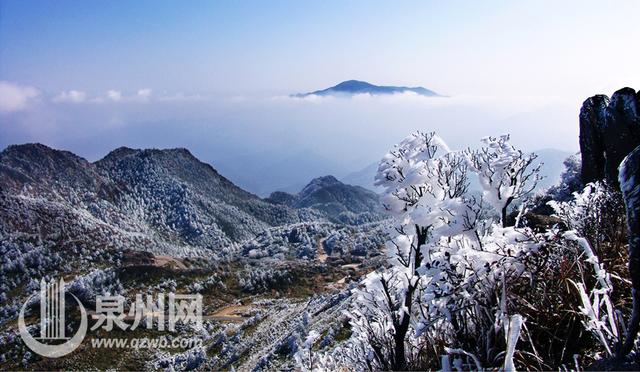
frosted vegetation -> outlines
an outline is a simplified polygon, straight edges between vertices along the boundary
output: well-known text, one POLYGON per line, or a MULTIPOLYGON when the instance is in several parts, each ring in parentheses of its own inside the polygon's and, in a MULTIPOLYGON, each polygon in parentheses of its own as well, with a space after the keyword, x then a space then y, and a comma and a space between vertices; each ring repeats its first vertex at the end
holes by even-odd
MULTIPOLYGON (((624 240, 623 208, 619 195, 605 184, 590 184, 569 198, 567 188, 578 184, 575 159, 567 160, 563 183, 549 191, 565 201, 550 201, 555 220, 551 227, 543 229, 526 226, 524 215, 528 207, 527 200, 539 179, 535 154, 527 155, 511 146, 507 136, 482 139, 483 147, 477 151, 452 151, 436 134, 416 132, 398 145, 380 161, 377 183, 385 189, 383 203, 393 218, 386 249, 387 265, 367 275, 353 293, 354 300, 348 312, 352 335, 333 350, 313 353, 308 346, 304 358, 299 358, 304 368, 330 370, 350 367, 365 370, 444 369, 527 369, 582 368, 600 357, 612 357, 625 327, 623 314, 628 311, 617 292, 614 302, 614 278, 628 286, 628 281, 608 271, 621 260, 611 259, 610 254, 622 255, 624 247, 611 245, 624 240), (477 177, 482 188, 482 196, 471 195, 468 188, 472 177, 477 177), (514 207, 514 223, 507 220, 510 207, 514 207), (576 317, 568 322, 569 313, 576 317)), ((313 344, 313 334, 306 344, 313 344)))
POLYGON ((380 370, 435 369, 450 370, 580 369, 617 354, 630 311, 624 206, 619 192, 605 183, 581 184, 579 159, 569 157, 559 184, 533 195, 542 168, 535 154, 527 154, 510 145, 508 136, 483 138, 476 149, 453 150, 435 133, 415 132, 396 146, 380 161, 376 182, 384 191, 379 200, 385 212, 370 207, 377 196, 345 186, 331 177, 317 179, 298 195, 275 193, 263 200, 238 188, 183 150, 117 150, 95 164, 63 154, 67 172, 58 178, 44 165, 35 165, 8 150, 2 160, 13 176, 2 180, 11 192, 1 193, 3 217, 0 226, 0 363, 10 369, 87 369, 105 358, 85 351, 51 363, 27 351, 12 326, 20 306, 30 295, 35 309, 39 279, 64 276, 69 290, 91 309, 98 294, 121 294, 126 298, 165 291, 203 294, 205 319, 201 328, 182 324, 170 335, 203 340, 203 346, 178 350, 109 351, 105 368, 187 370, 263 370, 286 369, 317 370, 380 370), (24 164, 44 182, 25 181, 24 164), (175 266, 157 264, 161 257, 175 266), (347 203, 352 194, 359 198, 357 203, 347 203))

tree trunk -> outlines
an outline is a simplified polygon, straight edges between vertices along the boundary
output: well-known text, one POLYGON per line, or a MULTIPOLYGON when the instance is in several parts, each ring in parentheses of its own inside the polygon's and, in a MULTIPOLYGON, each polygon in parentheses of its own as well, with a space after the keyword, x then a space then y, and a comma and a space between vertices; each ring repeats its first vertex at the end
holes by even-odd
POLYGON ((501 213, 501 219, 503 229, 505 226, 506 228, 507 220, 506 222, 507 214, 507 208, 506 206, 502 208, 501 213))
POLYGON ((506 202, 504 206, 501 211, 501 220, 502 226, 503 228, 507 227, 507 214, 508 208, 513 199, 512 197, 509 197, 506 202))
MULTIPOLYGON (((407 310, 408 313, 403 315, 402 320, 398 323, 394 325, 394 359, 392 367, 393 370, 406 370, 407 368, 406 352, 405 347, 405 341, 410 325, 410 316, 414 297, 417 286, 417 282, 414 286, 410 283, 407 289, 406 295, 404 299, 404 306, 407 310)), ((421 227, 417 225, 416 226, 417 243, 413 270, 415 275, 417 275, 417 269, 421 266, 423 258, 419 248, 426 243, 429 227, 421 227)))

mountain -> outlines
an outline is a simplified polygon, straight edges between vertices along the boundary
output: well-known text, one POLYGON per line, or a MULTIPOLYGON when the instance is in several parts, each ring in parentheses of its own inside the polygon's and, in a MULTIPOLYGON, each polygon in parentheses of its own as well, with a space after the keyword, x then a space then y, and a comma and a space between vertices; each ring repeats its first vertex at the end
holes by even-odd
POLYGON ((284 192, 274 192, 266 199, 275 204, 289 206, 293 208, 309 208, 317 210, 324 214, 330 220, 343 223, 356 224, 378 220, 384 217, 383 210, 379 201, 378 195, 362 187, 344 184, 332 176, 325 176, 314 179, 297 194, 291 194, 284 192))
POLYGON ((423 96, 434 97, 442 97, 434 91, 421 87, 388 86, 378 86, 367 82, 355 80, 348 80, 329 88, 308 93, 303 93, 292 95, 296 97, 304 97, 312 95, 319 96, 333 96, 363 94, 379 95, 396 94, 410 92, 423 96))
POLYGON ((41 144, 12 145, 0 153, 0 231, 15 237, 36 236, 40 239, 68 242, 72 241, 87 242, 94 246, 117 246, 179 256, 193 253, 207 254, 252 237, 270 227, 299 222, 299 212, 286 206, 270 203, 236 186, 209 165, 201 162, 185 149, 155 150, 138 150, 123 147, 113 151, 99 161, 92 163, 67 151, 55 150, 41 144))
POLYGON ((378 163, 376 162, 370 164, 361 170, 350 173, 341 179, 344 183, 360 186, 366 189, 379 193, 383 190, 381 187, 374 186, 374 178, 377 172, 378 168, 378 163))
MULTIPOLYGON (((184 148, 166 150, 119 148, 93 163, 72 153, 37 144, 13 145, 0 152, 0 327, 4 346, 0 350, 0 370, 72 370, 124 364, 137 371, 145 368, 186 369, 217 370, 291 369, 295 350, 288 347, 308 330, 321 334, 348 331, 343 313, 351 301, 353 282, 382 266, 386 224, 376 213, 379 207, 376 195, 358 187, 345 185, 330 176, 313 180, 296 195, 282 193, 280 200, 265 200, 236 186, 210 165, 202 162, 184 148), (87 309, 95 309, 99 295, 116 295, 133 300, 136 294, 154 296, 163 293, 202 294, 204 327, 183 324, 171 336, 202 340, 202 346, 179 348, 174 355, 152 348, 143 353, 125 348, 119 350, 82 348, 60 358, 39 358, 27 350, 15 325, 23 309, 28 327, 34 335, 40 326, 40 282, 65 278, 65 289, 87 309), (328 221, 335 216, 334 220, 355 223, 349 226, 328 221), (233 337, 227 337, 231 330, 240 331, 233 337)), ((77 326, 81 316, 74 310, 67 317, 77 326)), ((137 337, 141 334, 130 328, 124 338, 137 337)))

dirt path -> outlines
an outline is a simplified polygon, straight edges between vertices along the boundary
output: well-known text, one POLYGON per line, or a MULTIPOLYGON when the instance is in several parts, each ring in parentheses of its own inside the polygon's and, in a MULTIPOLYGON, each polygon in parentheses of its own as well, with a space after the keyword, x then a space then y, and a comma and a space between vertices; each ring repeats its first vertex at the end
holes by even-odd
POLYGON ((219 310, 213 314, 209 316, 202 317, 220 321, 226 321, 230 322, 235 321, 241 321, 245 318, 244 314, 248 313, 252 307, 249 305, 231 305, 223 308, 219 310))
POLYGON ((328 257, 325 250, 323 245, 324 241, 328 238, 322 238, 318 240, 316 257, 321 263, 325 263, 328 257))
POLYGON ((182 270, 187 269, 187 267, 183 261, 177 258, 169 256, 164 256, 160 255, 154 257, 153 266, 160 267, 167 267, 182 270))

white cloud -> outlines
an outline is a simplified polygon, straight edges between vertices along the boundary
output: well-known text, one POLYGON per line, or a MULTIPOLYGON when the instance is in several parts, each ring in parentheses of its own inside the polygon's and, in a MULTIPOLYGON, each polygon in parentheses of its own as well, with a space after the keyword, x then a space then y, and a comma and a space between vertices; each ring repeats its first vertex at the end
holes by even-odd
POLYGON ((108 90, 106 94, 108 99, 112 100, 117 102, 122 100, 122 94, 120 91, 114 90, 108 90))
POLYGON ((205 97, 199 94, 189 95, 180 92, 176 94, 158 96, 157 100, 163 102, 187 102, 202 101, 206 99, 205 97))
POLYGON ((291 95, 287 96, 276 96, 271 98, 276 101, 289 100, 304 102, 324 103, 341 102, 347 102, 351 101, 356 102, 368 102, 372 101, 379 102, 414 102, 431 104, 444 102, 443 98, 449 98, 447 97, 438 97, 426 96, 411 91, 401 92, 389 94, 382 94, 360 93, 339 95, 341 94, 334 95, 330 94, 326 95, 322 95, 310 94, 302 96, 291 95))
POLYGON ((87 97, 86 92, 74 90, 67 91, 63 91, 53 98, 53 102, 66 103, 81 103, 86 101, 87 97))
POLYGON ((165 102, 194 102, 207 100, 207 97, 199 94, 185 94, 181 92, 173 94, 168 94, 154 95, 152 89, 148 88, 142 88, 131 94, 125 94, 120 90, 112 89, 105 92, 105 94, 91 98, 86 92, 75 90, 64 91, 53 97, 52 102, 79 103, 96 103, 115 102, 119 103, 138 102, 148 102, 152 101, 165 102))
MULTIPOLYGON (((331 95, 320 96, 322 95, 309 94, 309 95, 300 96, 292 95, 282 96, 282 95, 271 97, 270 100, 278 102, 294 101, 295 102, 310 102, 319 103, 328 102, 332 102, 339 98, 335 96, 331 95)), ((340 97, 343 98, 347 97, 340 97)))
POLYGON ((404 107, 442 108, 447 107, 461 107, 485 109, 498 113, 504 112, 510 115, 514 112, 518 112, 534 110, 557 104, 580 104, 572 101, 570 97, 556 96, 481 96, 459 95, 437 97, 425 96, 412 92, 373 95, 369 93, 362 93, 350 95, 329 95, 323 96, 311 94, 304 96, 278 96, 270 97, 269 100, 275 102, 298 102, 302 105, 311 103, 335 107, 339 106, 348 107, 355 107, 378 106, 382 105, 404 107))
POLYGON ((0 112, 13 112, 26 109, 30 101, 39 96, 40 91, 34 87, 17 85, 6 81, 0 81, 0 112))
POLYGON ((137 98, 140 100, 144 101, 148 101, 152 93, 152 90, 148 88, 146 88, 138 90, 137 94, 137 98))

